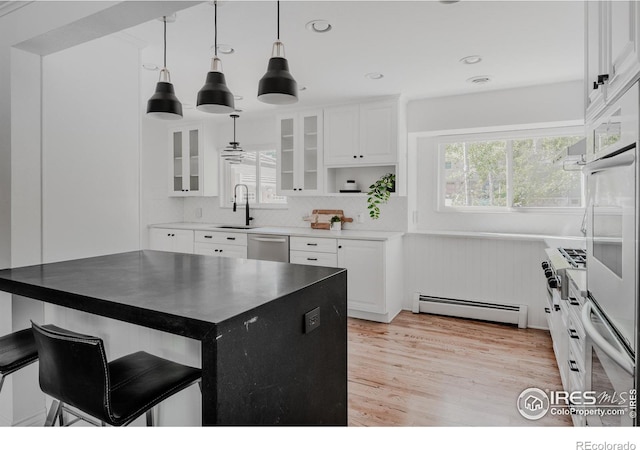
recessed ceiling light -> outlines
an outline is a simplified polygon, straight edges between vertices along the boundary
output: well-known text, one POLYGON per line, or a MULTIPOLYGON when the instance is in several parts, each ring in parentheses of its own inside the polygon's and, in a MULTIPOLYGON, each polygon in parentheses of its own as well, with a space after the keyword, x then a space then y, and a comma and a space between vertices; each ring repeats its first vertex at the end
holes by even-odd
MULTIPOLYGON (((219 44, 217 45, 218 51, 219 53, 226 54, 232 54, 236 51, 235 50, 234 48, 227 44, 219 44)), ((210 48, 211 51, 215 51, 215 45, 212 45, 210 48)))
POLYGON ((488 76, 477 76, 467 79, 466 81, 473 84, 485 84, 491 81, 491 78, 488 76))
POLYGON ((384 76, 383 74, 376 72, 373 72, 365 74, 365 78, 367 78, 373 80, 377 80, 383 78, 384 76))
POLYGON ((326 20, 322 19, 316 19, 318 20, 313 20, 309 22, 305 25, 306 29, 318 33, 324 33, 329 31, 332 29, 332 25, 326 20))
POLYGON ((154 71, 160 70, 159 69, 159 68, 156 64, 150 63, 145 63, 142 65, 145 70, 154 71))
POLYGON ((464 64, 476 64, 482 61, 482 58, 478 55, 471 55, 460 59, 460 62, 464 64))
POLYGON ((234 95, 234 99, 240 101, 238 100, 243 100, 243 96, 239 95, 234 95))

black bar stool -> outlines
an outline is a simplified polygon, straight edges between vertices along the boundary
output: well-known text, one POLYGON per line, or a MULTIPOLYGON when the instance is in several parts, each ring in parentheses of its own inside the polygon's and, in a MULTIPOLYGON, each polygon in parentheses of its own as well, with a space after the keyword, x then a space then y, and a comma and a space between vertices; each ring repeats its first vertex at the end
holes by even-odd
POLYGON ((94 420, 64 406, 68 405, 100 421, 100 425, 126 426, 143 414, 147 413, 147 426, 153 426, 153 407, 169 397, 199 381, 201 377, 201 370, 173 362, 141 351, 107 362, 103 340, 97 337, 80 334, 51 325, 38 325, 32 322, 33 333, 40 360, 39 369, 39 380, 42 391, 55 399, 47 416, 45 426, 53 426, 58 418, 62 424, 62 410, 66 411, 82 420, 95 424, 94 420))
POLYGON ((38 355, 34 339, 32 330, 28 328, 0 337, 0 392, 6 376, 21 369, 34 362, 38 359, 38 355))

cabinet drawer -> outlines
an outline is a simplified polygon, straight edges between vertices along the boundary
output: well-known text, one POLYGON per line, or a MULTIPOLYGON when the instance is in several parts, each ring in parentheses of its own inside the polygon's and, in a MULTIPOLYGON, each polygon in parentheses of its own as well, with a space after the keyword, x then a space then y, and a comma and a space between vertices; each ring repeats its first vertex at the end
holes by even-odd
POLYGON ((204 243, 213 243, 234 245, 238 245, 247 246, 247 237, 246 233, 218 232, 196 231, 195 234, 195 242, 204 243))
POLYGON ((290 237, 290 249, 297 251, 306 251, 326 253, 331 253, 335 254, 337 251, 337 239, 325 238, 290 237))
POLYGON ((329 253, 298 251, 292 251, 290 253, 290 263, 297 264, 331 267, 337 267, 337 254, 329 253))
POLYGON ((225 257, 242 258, 247 259, 247 248, 245 246, 211 243, 195 243, 194 254, 207 255, 211 255, 225 257))

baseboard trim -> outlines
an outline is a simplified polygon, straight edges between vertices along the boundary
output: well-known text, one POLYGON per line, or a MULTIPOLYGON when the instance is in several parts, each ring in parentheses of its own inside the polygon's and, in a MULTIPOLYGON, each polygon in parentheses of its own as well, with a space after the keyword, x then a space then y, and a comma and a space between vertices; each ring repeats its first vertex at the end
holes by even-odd
POLYGON ((4 416, 0 416, 0 427, 39 427, 44 425, 46 418, 46 410, 42 409, 41 411, 37 412, 30 416, 19 420, 14 422, 8 418, 4 416))

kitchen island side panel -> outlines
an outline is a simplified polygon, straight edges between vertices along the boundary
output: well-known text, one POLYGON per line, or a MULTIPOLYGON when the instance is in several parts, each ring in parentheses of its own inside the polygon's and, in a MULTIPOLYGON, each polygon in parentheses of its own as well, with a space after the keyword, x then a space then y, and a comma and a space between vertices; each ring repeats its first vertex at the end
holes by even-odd
POLYGON ((273 424, 294 425, 347 425, 347 309, 346 270, 317 283, 218 324, 216 337, 217 357, 217 423, 223 425, 273 424), (305 314, 320 307, 320 325, 305 334, 305 314))

